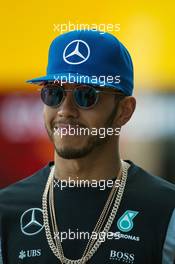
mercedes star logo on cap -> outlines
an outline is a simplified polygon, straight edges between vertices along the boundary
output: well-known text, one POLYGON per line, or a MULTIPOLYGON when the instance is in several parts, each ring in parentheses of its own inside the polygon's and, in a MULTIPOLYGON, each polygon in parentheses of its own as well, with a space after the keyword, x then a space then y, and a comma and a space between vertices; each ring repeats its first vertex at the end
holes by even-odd
POLYGON ((80 64, 86 62, 90 55, 90 50, 89 46, 85 41, 81 40, 74 40, 69 43, 64 50, 63 54, 63 58, 66 63, 71 64, 80 64))

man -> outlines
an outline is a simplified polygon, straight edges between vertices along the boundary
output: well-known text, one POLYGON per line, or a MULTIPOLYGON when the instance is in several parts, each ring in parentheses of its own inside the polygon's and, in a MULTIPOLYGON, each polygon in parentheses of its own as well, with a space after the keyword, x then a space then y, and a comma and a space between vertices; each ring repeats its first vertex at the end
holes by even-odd
POLYGON ((28 82, 41 84, 41 98, 44 104, 44 122, 48 135, 54 146, 54 160, 33 175, 2 190, 0 194, 0 222, 2 257, 3 264, 32 263, 99 263, 170 264, 175 263, 175 186, 157 177, 151 175, 130 161, 121 160, 119 149, 119 136, 121 127, 129 121, 135 109, 136 101, 132 95, 133 85, 133 70, 131 58, 128 52, 118 39, 108 33, 102 34, 97 31, 74 31, 59 36, 52 42, 49 52, 49 58, 46 76, 33 79, 28 82))

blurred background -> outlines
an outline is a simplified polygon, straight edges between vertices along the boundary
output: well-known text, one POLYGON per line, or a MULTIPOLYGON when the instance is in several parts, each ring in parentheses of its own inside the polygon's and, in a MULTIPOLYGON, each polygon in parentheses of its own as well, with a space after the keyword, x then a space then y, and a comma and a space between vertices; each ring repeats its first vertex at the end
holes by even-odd
POLYGON ((110 32, 120 39, 130 52, 133 60, 135 72, 135 90, 134 95, 137 100, 137 107, 135 113, 130 122, 122 129, 121 148, 122 158, 130 159, 150 172, 175 183, 175 57, 174 53, 175 41, 175 1, 142 1, 138 0, 128 1, 110 1, 106 4, 99 1, 60 1, 52 0, 48 1, 34 0, 28 2, 17 0, 19 1, 2 1, 1 6, 1 14, 0 19, 1 27, 0 100, 0 148, 1 152, 0 165, 0 189, 35 172, 53 159, 53 149, 48 139, 43 124, 42 105, 37 87, 24 83, 28 79, 44 75, 46 70, 49 44, 59 33, 54 25, 70 23, 77 24, 120 24, 120 31, 110 32))

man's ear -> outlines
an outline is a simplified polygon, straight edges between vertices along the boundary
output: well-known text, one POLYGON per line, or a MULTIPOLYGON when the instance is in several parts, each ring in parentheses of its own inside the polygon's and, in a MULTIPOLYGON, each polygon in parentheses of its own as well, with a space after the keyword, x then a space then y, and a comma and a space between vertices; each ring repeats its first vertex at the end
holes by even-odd
POLYGON ((117 115, 116 113, 115 122, 116 126, 120 127, 126 124, 130 119, 135 109, 136 105, 136 101, 135 97, 131 96, 126 96, 121 100, 119 101, 117 115))

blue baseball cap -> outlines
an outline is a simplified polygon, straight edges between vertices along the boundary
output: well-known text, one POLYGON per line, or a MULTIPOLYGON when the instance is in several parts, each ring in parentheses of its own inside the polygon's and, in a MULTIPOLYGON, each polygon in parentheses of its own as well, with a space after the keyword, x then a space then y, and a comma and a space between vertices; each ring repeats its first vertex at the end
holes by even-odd
POLYGON ((110 87, 122 92, 126 95, 132 95, 133 87, 133 64, 129 53, 122 43, 114 36, 108 33, 101 34, 101 31, 87 30, 76 30, 58 36, 51 44, 49 51, 47 71, 47 75, 26 81, 29 83, 40 84, 44 82, 57 82, 61 81, 61 83, 67 82, 72 83, 94 84, 98 86, 110 87))

